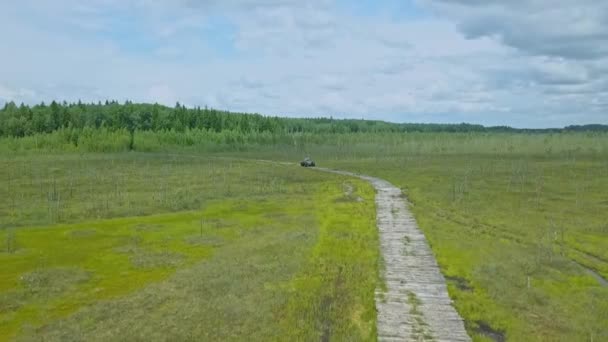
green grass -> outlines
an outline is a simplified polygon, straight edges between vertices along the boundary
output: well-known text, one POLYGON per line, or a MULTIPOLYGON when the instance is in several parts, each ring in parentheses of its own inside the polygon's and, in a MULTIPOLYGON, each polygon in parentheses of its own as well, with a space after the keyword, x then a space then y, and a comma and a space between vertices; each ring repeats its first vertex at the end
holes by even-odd
POLYGON ((326 341, 330 340, 345 341, 371 341, 376 339, 376 314, 374 300, 374 292, 377 286, 379 257, 377 232, 374 220, 370 221, 369 217, 375 217, 375 207, 373 201, 373 191, 369 185, 359 182, 350 181, 343 194, 328 186, 322 188, 315 199, 316 211, 320 218, 320 235, 309 260, 302 270, 290 284, 291 298, 287 304, 284 316, 283 329, 280 340, 305 341, 326 341), (353 182, 358 186, 354 190, 353 182))
POLYGON ((301 173, 292 177, 289 170, 272 168, 259 163, 217 158, 208 155, 186 156, 162 154, 123 153, 119 154, 89 154, 6 156, 0 160, 0 206, 0 228, 72 222, 79 222, 85 219, 100 219, 118 217, 138 216, 169 212, 198 209, 205 206, 206 202, 226 198, 239 198, 254 199, 277 193, 299 190, 307 181, 301 173))
POLYGON ((373 294, 378 282, 378 257, 373 190, 368 184, 338 176, 322 174, 298 167, 218 158, 130 154, 106 155, 21 156, 9 158, 1 169, 10 181, 2 191, 11 201, 3 201, 1 241, 6 242, 0 252, 0 340, 47 341, 112 340, 284 340, 285 336, 361 340, 373 340, 375 336, 375 310, 373 294), (62 199, 58 209, 39 208, 50 191, 62 199), (45 175, 42 170, 53 170, 45 175))
MULTIPOLYGON (((608 163, 608 150, 596 146, 606 146, 607 136, 540 136, 519 137, 530 144, 501 150, 501 144, 508 144, 512 137, 505 135, 503 143, 495 136, 474 136, 466 143, 471 149, 461 151, 458 136, 438 138, 435 152, 424 147, 424 152, 413 151, 406 145, 387 147, 388 154, 353 158, 347 153, 343 156, 319 152, 318 165, 328 164, 335 167, 385 178, 402 188, 411 202, 411 207, 435 254, 442 270, 449 280, 449 291, 458 311, 465 318, 468 330, 475 340, 489 340, 490 334, 482 326, 504 335, 511 341, 565 341, 604 340, 608 338, 608 288, 603 280, 608 279, 608 163), (545 145, 553 153, 539 152, 538 143, 545 145), (562 146, 562 141, 571 141, 570 147, 562 146)), ((357 151, 357 144, 348 147, 349 151, 357 151)))
POLYGON ((261 198, 269 194, 285 192, 302 184, 303 175, 295 180, 288 176, 289 171, 282 169, 278 170, 261 168, 259 163, 234 161, 214 158, 186 157, 157 154, 124 153, 120 154, 100 154, 45 156, 20 156, 3 158, 0 167, 0 196, 4 199, 0 204, 0 228, 68 222, 79 222, 85 219, 99 219, 126 216, 138 216, 203 208, 206 202, 225 198, 261 198), (255 168, 255 172, 248 171, 255 168))
MULTIPOLYGON (((608 134, 436 134, 432 133, 382 134, 294 135, 291 142, 280 141, 278 145, 248 144, 227 148, 193 138, 186 148, 167 142, 152 144, 153 134, 135 142, 143 150, 167 150, 185 154, 181 157, 158 154, 78 154, 40 156, 27 140, 12 140, 0 164, 0 216, 2 258, 24 253, 22 232, 32 226, 63 225, 85 221, 104 222, 109 218, 168 213, 200 212, 216 208, 223 218, 241 214, 254 218, 264 214, 250 206, 237 210, 234 202, 256 204, 263 200, 274 205, 262 211, 277 216, 277 226, 270 225, 253 235, 229 234, 233 240, 215 234, 196 236, 201 224, 192 222, 192 234, 183 237, 191 247, 211 250, 210 254, 188 263, 190 256, 180 248, 170 251, 167 262, 157 249, 128 248, 125 242, 112 252, 132 264, 133 272, 152 273, 169 269, 164 280, 145 281, 142 287, 108 301, 90 303, 58 320, 24 329, 20 336, 26 339, 45 334, 53 339, 103 339, 121 335, 130 340, 137 334, 158 340, 166 335, 181 340, 200 338, 228 340, 246 336, 253 340, 302 339, 324 339, 328 331, 337 339, 374 339, 371 287, 381 287, 376 270, 382 266, 374 246, 373 218, 370 187, 349 179, 357 194, 344 195, 344 179, 289 166, 243 161, 239 158, 296 161, 308 152, 318 164, 383 177, 403 189, 448 281, 448 290, 474 341, 490 341, 504 336, 508 341, 608 341, 608 274, 608 134), (302 240, 291 241, 283 223, 290 218, 302 240), (367 224, 353 214, 364 212, 367 224), (179 316, 190 311, 197 319, 179 316), (99 329, 85 324, 100 321, 99 329), (217 150, 211 155, 198 153, 202 151, 217 150), (71 187, 81 190, 70 196, 71 187), (361 195, 365 202, 352 201, 361 195), (244 288, 250 297, 239 295, 244 288), (297 204, 285 204, 297 197, 297 204)), ((94 281, 95 275, 67 265, 50 265, 66 282, 54 282, 48 273, 19 272, 29 281, 17 284, 23 288, 46 282, 57 292, 72 290, 94 281)), ((219 219, 217 225, 227 232, 236 228, 219 219)), ((88 226, 74 236, 92 235, 88 226)))
MULTIPOLYGON (((11 334, 26 322, 34 325, 72 312, 79 308, 104 299, 120 296, 142 287, 147 283, 164 279, 177 267, 187 265, 210 256, 213 249, 207 246, 195 246, 188 243, 183 237, 195 234, 198 228, 196 224, 200 219, 201 213, 190 213, 138 218, 131 218, 97 221, 72 225, 32 228, 20 228, 15 235, 19 247, 15 252, 0 254, 4 274, 0 282, 2 317, 0 321, 1 331, 11 334), (156 229, 142 230, 145 225, 156 229)), ((210 226, 204 230, 209 234, 210 226)))

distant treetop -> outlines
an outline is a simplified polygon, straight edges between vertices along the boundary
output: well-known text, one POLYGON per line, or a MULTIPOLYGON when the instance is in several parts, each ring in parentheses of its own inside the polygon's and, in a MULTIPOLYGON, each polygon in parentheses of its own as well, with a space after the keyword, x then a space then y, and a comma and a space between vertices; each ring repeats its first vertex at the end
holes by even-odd
POLYGON ((64 128, 104 128, 112 130, 123 129, 130 131, 160 131, 165 130, 184 131, 190 129, 202 129, 219 132, 227 130, 245 133, 254 132, 285 133, 289 134, 303 132, 314 133, 417 132, 521 132, 526 133, 575 131, 604 132, 608 131, 608 125, 598 125, 568 126, 562 129, 518 129, 505 126, 486 127, 481 125, 463 123, 457 124, 393 123, 376 120, 348 119, 336 119, 332 117, 308 118, 293 118, 264 116, 259 114, 236 113, 204 107, 188 108, 178 102, 173 108, 157 104, 137 104, 127 101, 123 104, 113 101, 85 104, 80 101, 71 103, 53 101, 48 105, 44 103, 32 106, 22 104, 18 106, 12 102, 6 103, 0 111, 0 136, 9 136, 20 137, 40 133, 47 133, 64 128))

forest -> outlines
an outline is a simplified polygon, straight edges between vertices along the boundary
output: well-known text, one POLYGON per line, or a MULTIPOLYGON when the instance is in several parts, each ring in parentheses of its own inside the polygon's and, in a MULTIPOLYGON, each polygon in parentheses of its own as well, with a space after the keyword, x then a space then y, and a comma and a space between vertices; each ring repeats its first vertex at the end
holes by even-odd
POLYGON ((276 134, 304 133, 351 133, 446 132, 538 132, 553 133, 565 131, 608 131, 608 125, 599 124, 546 129, 520 129, 504 126, 485 127, 481 125, 464 123, 458 124, 392 123, 374 120, 341 119, 327 118, 289 118, 256 114, 236 113, 204 107, 188 108, 179 102, 172 108, 158 104, 139 104, 127 101, 123 104, 113 101, 93 104, 57 102, 53 101, 48 105, 44 103, 32 106, 23 104, 17 105, 13 102, 6 103, 0 111, 0 137, 22 137, 42 133, 49 133, 62 129, 104 128, 111 131, 126 130, 132 133, 136 131, 170 131, 181 132, 194 129, 216 132, 229 131, 244 133, 265 132, 276 134))

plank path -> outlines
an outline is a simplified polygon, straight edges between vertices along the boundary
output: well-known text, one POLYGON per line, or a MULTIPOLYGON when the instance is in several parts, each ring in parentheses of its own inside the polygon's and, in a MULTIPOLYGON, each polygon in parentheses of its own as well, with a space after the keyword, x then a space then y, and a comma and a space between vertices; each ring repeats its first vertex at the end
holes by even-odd
POLYGON ((454 308, 448 294, 445 280, 424 235, 419 229, 414 218, 409 211, 404 197, 400 189, 383 179, 348 172, 316 167, 317 170, 360 178, 371 183, 376 191, 377 225, 379 232, 380 246, 384 264, 381 273, 386 285, 385 289, 377 289, 375 298, 377 314, 378 341, 470 341, 462 319, 454 308))

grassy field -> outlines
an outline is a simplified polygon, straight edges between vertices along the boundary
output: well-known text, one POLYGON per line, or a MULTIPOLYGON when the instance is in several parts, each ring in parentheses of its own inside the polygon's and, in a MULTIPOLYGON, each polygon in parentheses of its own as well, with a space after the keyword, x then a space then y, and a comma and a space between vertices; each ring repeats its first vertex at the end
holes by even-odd
MULTIPOLYGON (((175 339, 238 339, 247 336, 257 340, 323 340, 328 336, 338 340, 374 340, 373 288, 377 285, 377 238, 374 231, 372 189, 360 182, 283 165, 244 161, 240 158, 294 161, 308 153, 321 165, 382 177, 401 187, 448 280, 449 292, 475 341, 608 341, 608 135, 599 133, 538 134, 380 133, 372 134, 294 135, 290 142, 271 145, 215 145, 194 139, 185 147, 165 140, 161 149, 183 156, 149 153, 96 154, 40 155, 28 139, 23 145, 15 139, 0 166, 0 210, 4 251, 0 256, 1 265, 12 271, 1 274, 2 307, 20 307, 2 315, 0 324, 11 328, 4 338, 19 332, 20 339, 31 340, 43 336, 57 340, 142 336, 161 339, 160 331, 175 339), (49 247, 89 239, 96 245, 87 249, 97 262, 110 258, 120 259, 123 267, 86 268, 84 257, 75 255, 66 265, 51 264, 46 253, 27 245, 60 238, 49 247), (108 279, 128 271, 137 281, 123 292, 113 294, 99 283, 105 268, 108 279), (44 280, 60 293, 46 298, 34 290, 44 280), (344 181, 354 184, 361 203, 344 194, 344 181), (27 267, 18 263, 20 253, 33 253, 27 267), (170 225, 153 221, 176 220, 170 225), (259 223, 265 214, 273 220, 259 223), (99 295, 91 291, 103 287, 99 295)), ((144 150, 155 151, 152 133, 135 141, 144 150)))
POLYGON ((608 339, 608 208, 608 135, 461 135, 455 134, 412 138, 400 137, 379 138, 375 149, 365 142, 340 145, 338 154, 322 145, 314 153, 321 164, 382 177, 401 187, 412 203, 411 207, 435 254, 442 270, 448 279, 450 293, 475 340, 500 340, 501 336, 511 341, 599 341, 608 339))
POLYGON ((0 164, 0 199, 1 245, 0 254, 0 340, 40 341, 173 340, 283 340, 287 337, 296 340, 373 340, 375 336, 375 313, 373 293, 378 281, 378 252, 372 187, 359 181, 318 173, 292 166, 214 158, 125 153, 111 154, 5 156, 0 164))
POLYGON ((303 139, 292 146, 256 151, 256 157, 280 160, 287 160, 301 154, 310 153, 316 160, 318 165, 358 172, 387 179, 401 188, 407 195, 418 222, 428 239, 448 282, 449 290, 457 309, 466 321, 468 333, 477 341, 600 341, 608 338, 608 135, 601 133, 529 134, 413 133, 409 134, 351 134, 327 136, 323 140, 303 139))

